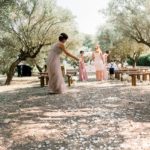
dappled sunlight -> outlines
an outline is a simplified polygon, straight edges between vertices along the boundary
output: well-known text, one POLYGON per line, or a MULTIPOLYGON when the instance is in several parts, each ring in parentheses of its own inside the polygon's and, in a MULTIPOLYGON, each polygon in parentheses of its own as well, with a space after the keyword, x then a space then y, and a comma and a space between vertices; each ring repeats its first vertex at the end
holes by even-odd
MULTIPOLYGON (((112 140, 114 135, 118 136, 114 125, 113 118, 109 118, 107 119, 105 114, 106 110, 106 109, 101 108, 97 108, 89 109, 91 108, 80 109, 76 109, 67 111, 55 110, 51 111, 51 110, 44 112, 44 110, 45 109, 36 107, 37 108, 27 109, 22 109, 20 114, 20 118, 25 117, 21 122, 15 122, 15 121, 11 123, 13 130, 11 130, 11 138, 12 140, 21 144, 25 144, 27 141, 27 139, 34 139, 34 141, 46 141, 47 139, 56 141, 60 140, 63 141, 68 140, 68 142, 66 141, 69 145, 69 141, 72 146, 77 142, 76 139, 71 139, 74 141, 70 141, 70 137, 74 136, 74 134, 77 135, 73 138, 78 138, 78 134, 82 135, 78 142, 80 143, 84 140, 88 141, 93 140, 94 143, 97 144, 100 142, 105 143, 109 142, 110 136, 112 140), (29 119, 24 116, 30 114, 34 114, 32 118, 29 119), (108 131, 111 131, 111 134, 108 133, 108 131), (103 139, 101 138, 99 137, 103 137, 103 139), (107 128, 106 126, 107 123, 107 128)), ((121 138, 120 140, 115 143, 118 143, 122 141, 122 139, 121 138)))
POLYGON ((150 145, 150 138, 149 134, 150 128, 150 124, 148 123, 135 122, 131 120, 130 121, 126 120, 127 121, 121 121, 119 124, 119 134, 123 136, 124 137, 124 141, 121 145, 122 148, 127 149, 131 147, 128 145, 132 145, 135 149, 143 149, 143 148, 147 150, 149 149, 150 145))
POLYGON ((76 94, 82 90, 78 89, 75 89, 71 88, 70 90, 69 88, 67 93, 70 93, 74 95, 75 94, 76 94))
POLYGON ((56 129, 56 125, 52 125, 48 123, 43 123, 37 122, 39 123, 34 123, 24 124, 20 125, 13 130, 12 135, 12 139, 17 142, 22 141, 24 141, 26 138, 31 137, 36 141, 40 141, 50 138, 54 140, 58 140, 62 138, 62 133, 64 132, 60 129, 56 129))
POLYGON ((1 0, 0 3, 0 94, 0 150, 150 150, 150 0, 75 0, 1 0))
POLYGON ((106 81, 100 82, 92 81, 90 82, 81 82, 77 83, 70 88, 68 88, 68 92, 60 95, 49 95, 46 87, 43 88, 37 87, 37 84, 33 82, 29 87, 28 83, 19 89, 11 88, 13 89, 1 93, 1 107, 0 126, 2 127, 2 131, 0 131, 1 147, 6 147, 6 142, 9 147, 22 149, 22 147, 43 147, 57 149, 61 147, 67 147, 74 148, 82 146, 83 143, 89 147, 93 144, 93 148, 100 147, 102 149, 107 146, 117 149, 124 149, 125 145, 130 147, 134 144, 137 148, 137 142, 146 148, 145 144, 148 143, 149 137, 148 133, 150 124, 149 111, 149 91, 149 87, 144 85, 140 87, 132 87, 129 85, 125 85, 119 82, 113 81, 106 81))
POLYGON ((17 91, 15 90, 19 90, 24 89, 28 87, 30 88, 31 87, 35 87, 35 85, 39 85, 38 81, 39 83, 39 81, 38 77, 27 77, 25 78, 14 78, 11 85, 7 86, 0 86, 0 93, 4 92, 8 92, 13 93, 17 91))

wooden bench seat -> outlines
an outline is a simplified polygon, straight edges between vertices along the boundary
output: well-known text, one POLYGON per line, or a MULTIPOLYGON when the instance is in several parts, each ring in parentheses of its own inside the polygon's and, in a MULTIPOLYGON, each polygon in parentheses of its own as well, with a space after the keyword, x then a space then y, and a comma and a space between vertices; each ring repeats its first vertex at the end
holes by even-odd
POLYGON ((139 69, 131 68, 124 68, 122 69, 116 70, 115 73, 115 78, 119 80, 122 79, 121 76, 122 74, 127 73, 133 71, 137 71, 139 69))
POLYGON ((149 82, 150 80, 150 71, 149 73, 148 69, 142 68, 144 69, 135 69, 131 70, 133 69, 125 70, 119 70, 115 72, 115 78, 121 80, 122 80, 122 75, 125 74, 129 74, 127 75, 131 76, 131 80, 132 86, 136 86, 137 82, 137 78, 138 79, 140 80, 142 75, 142 80, 145 81, 147 81, 147 76, 149 76, 149 82))
POLYGON ((48 73, 44 72, 45 73, 40 73, 39 77, 40 81, 40 86, 43 87, 46 85, 48 85, 48 73))
MULTIPOLYGON (((67 74, 63 76, 65 77, 66 75, 67 79, 67 81, 69 88, 73 82, 72 76, 73 76, 77 74, 77 71, 75 70, 67 70, 67 72, 66 70, 67 74)), ((48 85, 48 73, 46 72, 42 72, 42 74, 41 72, 39 76, 40 82, 41 87, 45 87, 43 86, 48 85)))
MULTIPOLYGON (((139 68, 141 69, 135 68, 131 68, 129 69, 120 69, 116 71, 115 72, 115 78, 119 80, 120 80, 122 75, 125 73, 127 74, 133 72, 142 72, 140 73, 144 72, 148 72, 148 69, 142 68, 144 69, 139 68)), ((139 74, 138 77, 137 75, 138 79, 140 79, 139 74)))
POLYGON ((147 73, 145 72, 131 72, 130 71, 129 76, 131 76, 132 82, 132 86, 136 86, 137 82, 136 83, 137 80, 137 76, 142 75, 143 77, 144 82, 146 79, 147 81, 147 73))

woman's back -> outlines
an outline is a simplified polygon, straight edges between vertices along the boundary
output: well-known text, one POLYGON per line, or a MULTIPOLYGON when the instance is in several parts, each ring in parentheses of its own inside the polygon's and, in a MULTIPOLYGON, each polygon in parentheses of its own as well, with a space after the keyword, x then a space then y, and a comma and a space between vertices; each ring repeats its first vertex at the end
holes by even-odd
POLYGON ((56 43, 54 44, 53 44, 50 50, 50 52, 52 52, 59 55, 60 54, 62 53, 62 49, 60 47, 60 43, 56 43))

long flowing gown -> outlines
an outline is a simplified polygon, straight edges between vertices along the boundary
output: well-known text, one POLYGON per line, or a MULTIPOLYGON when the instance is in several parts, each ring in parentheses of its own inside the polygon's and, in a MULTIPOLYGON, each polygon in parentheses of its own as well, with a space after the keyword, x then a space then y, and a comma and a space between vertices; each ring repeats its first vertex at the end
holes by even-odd
POLYGON ((48 60, 47 64, 48 68, 47 67, 48 71, 49 81, 48 85, 49 89, 50 92, 59 93, 64 93, 66 89, 66 88, 64 80, 61 69, 60 56, 61 52, 62 54, 62 50, 63 49, 59 48, 59 44, 61 43, 57 43, 53 45, 50 50, 48 56, 48 60))
POLYGON ((87 81, 88 79, 85 65, 84 60, 83 58, 80 58, 79 63, 79 80, 82 81, 87 81))
POLYGON ((95 52, 93 53, 94 57, 94 62, 96 71, 103 71, 104 70, 104 66, 103 61, 101 57, 101 54, 97 52, 95 52))

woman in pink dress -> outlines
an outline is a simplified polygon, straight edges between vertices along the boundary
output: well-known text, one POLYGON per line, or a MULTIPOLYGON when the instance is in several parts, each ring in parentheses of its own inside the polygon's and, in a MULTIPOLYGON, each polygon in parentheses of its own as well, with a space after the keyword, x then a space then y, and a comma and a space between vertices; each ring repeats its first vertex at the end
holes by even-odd
POLYGON ((109 55, 109 51, 107 51, 103 54, 104 66, 104 80, 107 80, 108 78, 107 65, 108 60, 107 60, 109 55))
POLYGON ((49 52, 48 57, 47 67, 48 71, 49 81, 48 85, 50 93, 51 94, 60 94, 65 92, 66 88, 64 80, 61 69, 60 56, 62 53, 63 52, 68 56, 73 58, 74 59, 78 61, 79 59, 68 52, 65 47, 64 44, 67 40, 68 39, 68 35, 64 33, 61 33, 59 37, 59 41, 53 45, 52 46, 49 52))
POLYGON ((84 51, 80 51, 79 65, 79 80, 82 81, 87 81, 88 79, 86 70, 85 66, 84 57, 84 51))
POLYGON ((103 75, 104 77, 104 62, 102 52, 99 45, 98 44, 95 48, 95 52, 93 52, 92 56, 94 61, 96 72, 96 78, 98 81, 102 81, 104 79, 103 75))

